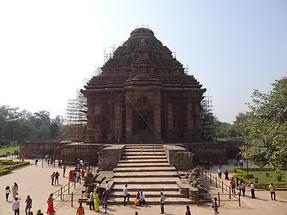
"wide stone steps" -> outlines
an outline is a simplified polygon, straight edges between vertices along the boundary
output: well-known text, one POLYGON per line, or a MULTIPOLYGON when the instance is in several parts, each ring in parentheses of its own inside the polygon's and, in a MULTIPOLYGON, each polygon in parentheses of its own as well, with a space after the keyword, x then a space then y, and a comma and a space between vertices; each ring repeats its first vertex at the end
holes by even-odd
POLYGON ((147 171, 143 171, 141 172, 134 172, 133 174, 129 172, 118 172, 114 173, 114 178, 125 177, 131 177, 129 176, 136 177, 174 177, 178 176, 177 172, 162 171, 152 172, 147 171))
POLYGON ((135 159, 124 159, 119 161, 119 163, 134 163, 132 164, 137 163, 161 163, 165 162, 168 163, 167 159, 165 158, 166 159, 159 158, 161 159, 137 159, 133 158, 135 159))
POLYGON ((165 153, 163 152, 126 152, 121 155, 123 156, 152 156, 150 155, 155 156, 165 156, 165 153))
POLYGON ((166 159, 166 156, 164 155, 136 155, 132 156, 128 155, 129 156, 122 156, 122 158, 123 160, 128 159, 156 159, 154 158, 161 159, 166 159))
MULTIPOLYGON (((165 205, 180 204, 182 204, 187 205, 192 203, 190 199, 181 197, 167 197, 165 200, 165 205)), ((154 198, 150 198, 146 199, 146 204, 151 205, 159 205, 160 203, 160 198, 158 197, 152 197, 154 198)), ((110 198, 110 201, 115 205, 119 205, 123 204, 123 197, 118 197, 116 198, 110 198)), ((130 201, 131 206, 133 203, 133 199, 130 199, 131 203, 130 201)))
MULTIPOLYGON (((175 184, 129 184, 128 187, 129 192, 135 191, 137 192, 144 191, 142 192, 151 191, 157 191, 161 192, 168 191, 179 191, 177 184, 173 183, 175 184)), ((123 192, 123 187, 125 187, 121 184, 115 184, 113 188, 113 191, 116 191, 123 192)))
POLYGON ((139 168, 144 167, 170 167, 170 166, 167 161, 166 162, 158 163, 118 163, 117 168, 126 168, 135 167, 139 168))
POLYGON ((163 192, 166 198, 165 204, 190 204, 191 202, 188 198, 183 198, 179 191, 179 188, 177 184, 179 177, 176 168, 170 166, 164 151, 162 145, 146 144, 132 144, 130 145, 126 145, 121 159, 118 163, 117 167, 113 169, 113 178, 114 184, 111 195, 110 204, 123 204, 123 188, 126 183, 128 186, 128 191, 131 195, 131 201, 135 198, 136 193, 143 191, 145 195, 147 204, 160 204, 160 192, 163 192))
POLYGON ((113 172, 140 172, 145 171, 149 172, 158 171, 176 171, 176 168, 172 167, 168 166, 170 167, 118 167, 113 169, 113 172))
POLYGON ((176 182, 180 179, 177 177, 170 177, 166 178, 158 177, 140 178, 127 177, 125 178, 114 178, 114 182, 117 184, 122 184, 122 189, 125 184, 160 184, 176 184, 176 182))
MULTIPOLYGON (((146 191, 148 192, 144 192, 145 197, 148 202, 148 198, 152 198, 156 197, 160 198, 160 192, 152 191, 146 191)), ((164 194, 165 197, 182 197, 179 193, 178 191, 165 191, 164 194)), ((121 197, 122 199, 123 195, 123 192, 119 191, 116 191, 111 193, 111 197, 121 197)), ((133 191, 128 193, 132 196, 130 196, 131 199, 136 197, 137 193, 137 191, 133 191)), ((140 192, 139 190, 138 192, 140 192)))

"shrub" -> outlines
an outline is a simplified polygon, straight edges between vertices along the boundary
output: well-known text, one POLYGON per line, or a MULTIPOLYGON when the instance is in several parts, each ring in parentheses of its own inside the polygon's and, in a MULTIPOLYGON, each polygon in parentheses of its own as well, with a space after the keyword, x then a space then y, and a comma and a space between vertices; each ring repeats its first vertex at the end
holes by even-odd
POLYGON ((266 171, 265 174, 266 177, 268 178, 270 175, 270 173, 266 171))

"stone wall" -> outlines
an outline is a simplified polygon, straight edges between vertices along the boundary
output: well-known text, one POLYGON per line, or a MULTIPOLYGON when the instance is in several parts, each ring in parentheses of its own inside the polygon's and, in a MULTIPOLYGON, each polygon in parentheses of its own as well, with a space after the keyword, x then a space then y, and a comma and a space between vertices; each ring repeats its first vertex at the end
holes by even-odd
POLYGON ((20 149, 19 154, 25 158, 28 159, 38 158, 42 158, 46 155, 50 156, 51 157, 55 157, 56 159, 60 157, 61 147, 70 142, 60 141, 28 141, 20 145, 20 149))
POLYGON ((75 164, 78 159, 85 161, 86 164, 91 165, 95 165, 97 164, 99 160, 98 156, 98 152, 103 148, 106 146, 103 144, 99 144, 85 143, 79 142, 81 143, 72 143, 62 146, 60 159, 62 159, 65 165, 66 164, 75 164))
POLYGON ((182 147, 177 145, 163 145, 168 161, 171 166, 173 166, 178 170, 188 170, 193 168, 193 154, 182 147))
POLYGON ((104 170, 113 170, 113 168, 117 165, 119 160, 121 159, 122 153, 125 147, 125 145, 112 145, 102 149, 102 150, 98 152, 99 160, 99 164, 98 162, 99 168, 100 168, 104 170))

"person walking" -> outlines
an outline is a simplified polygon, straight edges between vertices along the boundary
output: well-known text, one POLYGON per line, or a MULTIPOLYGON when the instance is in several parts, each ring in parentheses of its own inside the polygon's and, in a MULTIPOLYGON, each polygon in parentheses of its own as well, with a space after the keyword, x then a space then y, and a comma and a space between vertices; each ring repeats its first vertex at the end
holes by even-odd
POLYGON ((65 177, 66 167, 66 165, 63 165, 63 177, 65 177))
POLYGON ((76 215, 84 215, 85 214, 84 209, 82 206, 82 203, 80 203, 76 213, 76 215))
POLYGON ((126 205, 126 203, 129 202, 129 198, 130 194, 129 195, 128 190, 127 186, 128 186, 126 183, 123 189, 124 204, 125 207, 126 205))
POLYGON ((60 175, 58 171, 57 171, 54 176, 55 178, 54 183, 55 181, 55 186, 57 184, 58 186, 59 182, 59 175, 60 175))
POLYGON ((269 187, 271 198, 271 200, 275 200, 276 202, 276 197, 275 188, 273 184, 274 183, 270 183, 269 187))
POLYGON ((12 187, 12 193, 13 199, 17 199, 16 198, 18 191, 18 186, 16 182, 14 182, 14 185, 12 187))
POLYGON ((231 190, 233 195, 235 195, 235 182, 234 178, 231 178, 230 183, 231 190))
POLYGON ((190 208, 189 206, 186 206, 186 211, 185 215, 191 215, 190 208))
POLYGON ((54 201, 53 197, 53 193, 52 192, 49 196, 48 200, 47 201, 48 206, 47 210, 47 214, 49 215, 53 215, 57 212, 54 210, 53 201, 54 201))
POLYGON ((30 213, 30 211, 32 207, 32 200, 29 195, 28 195, 25 201, 26 205, 25 210, 26 215, 29 215, 30 213))
POLYGON ((255 199, 255 186, 252 181, 250 185, 251 193, 251 198, 255 199))
POLYGON ((11 192, 10 188, 11 187, 7 186, 6 185, 5 192, 6 201, 8 201, 9 195, 11 192))
POLYGON ((162 191, 160 194, 160 204, 161 214, 164 214, 164 207, 165 197, 162 191))
POLYGON ((108 201, 108 197, 107 192, 109 191, 105 190, 102 195, 102 201, 101 201, 103 209, 104 209, 104 213, 106 214, 107 213, 108 201))
POLYGON ((222 176, 222 172, 220 167, 218 167, 218 177, 220 180, 222 176))
POLYGON ((229 175, 228 177, 229 173, 227 169, 226 168, 224 173, 225 177, 225 180, 229 180, 229 175))
POLYGON ((94 210, 94 202, 93 191, 89 193, 91 194, 89 195, 90 199, 90 203, 89 208, 90 210, 94 210))
POLYGON ((215 197, 213 202, 212 205, 213 210, 215 214, 215 215, 219 214, 218 208, 219 208, 218 202, 216 197, 215 197))
POLYGON ((246 186, 244 182, 242 182, 241 187, 242 195, 245 196, 246 186))
POLYGON ((20 203, 17 197, 16 197, 12 205, 12 210, 14 211, 14 215, 19 215, 20 209, 20 203))
POLYGON ((100 199, 97 192, 95 190, 93 194, 94 196, 94 210, 97 212, 99 212, 100 199))
POLYGON ((51 177, 51 185, 54 185, 55 173, 54 171, 50 177, 51 177))

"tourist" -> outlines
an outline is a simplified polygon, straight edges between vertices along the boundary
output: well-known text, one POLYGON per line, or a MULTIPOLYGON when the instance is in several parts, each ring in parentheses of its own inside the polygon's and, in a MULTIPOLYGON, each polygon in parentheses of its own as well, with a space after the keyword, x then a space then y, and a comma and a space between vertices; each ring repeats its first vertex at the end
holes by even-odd
POLYGON ((271 198, 271 200, 275 200, 276 202, 276 197, 275 188, 273 184, 274 183, 270 183, 269 187, 271 198))
POLYGON ((216 197, 215 196, 213 203, 212 202, 212 207, 214 211, 215 215, 217 215, 219 213, 218 210, 219 207, 218 202, 216 197))
POLYGON ((55 173, 54 171, 50 177, 51 177, 51 185, 54 185, 55 173))
POLYGON ((89 200, 90 198, 90 203, 89 208, 90 210, 94 210, 94 201, 93 192, 94 191, 90 192, 89 197, 90 197, 89 200))
POLYGON ((11 193, 10 187, 8 186, 6 186, 5 191, 6 202, 7 201, 8 201, 9 194, 11 193))
POLYGON ((95 190, 93 194, 94 198, 94 209, 96 212, 100 212, 99 211, 100 200, 98 194, 95 190))
POLYGON ((233 195, 235 195, 235 182, 234 178, 231 178, 230 183, 231 190, 233 195))
POLYGON ((59 175, 60 175, 58 171, 57 171, 54 176, 55 178, 54 182, 55 180, 55 186, 57 184, 58 186, 59 182, 59 175))
POLYGON ((48 206, 47 210, 47 214, 49 215, 53 215, 57 212, 54 210, 53 201, 54 201, 53 197, 53 193, 52 192, 49 196, 48 200, 47 201, 48 206))
POLYGON ((145 198, 145 194, 144 196, 143 191, 141 191, 140 196, 140 202, 141 206, 144 206, 145 208, 145 202, 146 204, 145 198))
POLYGON ((36 215, 42 215, 44 214, 40 211, 42 210, 38 210, 36 215))
POLYGON ((18 194, 18 186, 16 182, 15 182, 13 186, 12 187, 12 194, 14 200, 18 194))
POLYGON ((134 205, 136 206, 140 206, 140 194, 141 193, 137 192, 136 197, 134 201, 134 205))
POLYGON ((37 166, 38 160, 36 157, 35 162, 35 166, 37 166))
POLYGON ((252 181, 250 185, 251 193, 251 197, 254 198, 255 198, 255 186, 252 181))
POLYGON ((66 167, 66 165, 63 165, 63 177, 65 177, 66 167))
POLYGON ((228 170, 226 168, 224 173, 225 177, 225 180, 229 180, 228 174, 229 174, 228 170))
POLYGON ((190 208, 189 206, 186 206, 186 211, 185 215, 191 215, 190 208))
POLYGON ((20 209, 20 203, 17 197, 16 197, 12 205, 12 210, 14 211, 14 215, 19 215, 20 209))
POLYGON ((242 195, 245 196, 246 187, 244 182, 242 182, 241 187, 242 195))
MULTIPOLYGON (((239 190, 239 195, 241 195, 242 189, 242 182, 243 184, 242 180, 239 180, 238 185, 238 187, 237 187, 239 190)), ((235 183, 236 185, 236 182, 235 183)))
POLYGON ((104 213, 106 214, 107 213, 108 199, 107 192, 109 191, 105 190, 102 195, 102 201, 101 201, 103 209, 105 210, 104 213))
POLYGON ((136 210, 135 215, 138 215, 138 212, 136 210))
POLYGON ((222 168, 218 167, 218 178, 221 179, 222 174, 221 169, 222 168))
POLYGON ((81 171, 81 179, 84 180, 85 174, 85 172, 83 168, 81 171))
POLYGON ((239 161, 240 168, 241 166, 242 168, 244 163, 242 157, 239 161))
POLYGON ((80 170, 77 170, 76 173, 76 181, 80 183, 81 183, 80 176, 80 170))
POLYGON ((26 205, 25 210, 26 215, 29 214, 32 207, 32 200, 29 195, 28 195, 25 201, 26 205))
POLYGON ((82 206, 82 203, 80 203, 76 213, 76 215, 84 215, 85 214, 84 209, 82 206))
POLYGON ((126 206, 126 202, 129 202, 130 193, 129 195, 127 185, 126 183, 123 189, 124 204, 124 206, 126 206))
POLYGON ((161 214, 164 214, 164 207, 165 197, 162 191, 160 194, 160 204, 161 214))

